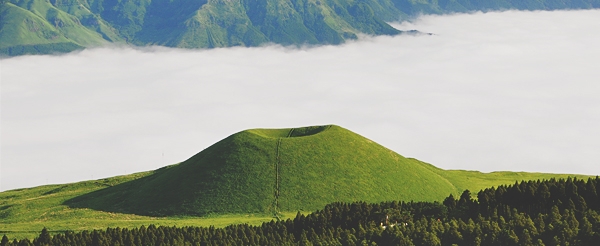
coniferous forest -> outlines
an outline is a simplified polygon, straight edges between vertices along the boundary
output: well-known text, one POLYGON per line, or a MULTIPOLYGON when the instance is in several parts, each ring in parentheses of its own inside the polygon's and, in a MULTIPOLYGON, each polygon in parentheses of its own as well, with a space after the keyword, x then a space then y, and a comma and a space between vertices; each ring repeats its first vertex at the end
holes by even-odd
POLYGON ((371 204, 363 202, 329 204, 321 210, 305 215, 298 213, 296 218, 265 223, 260 226, 232 225, 224 228, 204 227, 157 227, 153 225, 133 229, 123 228, 75 232, 70 231, 52 236, 45 228, 37 238, 31 241, 27 239, 10 241, 5 235, 0 242, 0 246, 15 245, 212 245, 597 245, 600 241, 600 198, 597 193, 600 188, 600 177, 584 180, 575 178, 541 181, 522 181, 511 185, 485 189, 474 196, 467 190, 459 197, 449 196, 442 202, 416 202, 394 201, 371 204))

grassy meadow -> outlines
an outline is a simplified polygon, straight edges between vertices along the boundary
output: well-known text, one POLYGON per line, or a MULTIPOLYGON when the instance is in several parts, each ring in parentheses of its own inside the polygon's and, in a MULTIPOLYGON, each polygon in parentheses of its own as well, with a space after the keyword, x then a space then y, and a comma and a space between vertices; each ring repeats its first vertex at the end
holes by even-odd
POLYGON ((457 196, 467 188, 474 196, 479 190, 493 186, 513 184, 517 181, 574 177, 585 179, 589 176, 578 175, 513 172, 480 173, 476 171, 444 170, 412 158, 406 158, 370 140, 339 126, 319 126, 315 127, 281 129, 258 129, 243 131, 232 135, 213 145, 182 163, 161 168, 157 170, 103 179, 6 191, 0 193, 0 233, 12 238, 33 238, 45 227, 54 232, 69 230, 78 231, 116 227, 129 228, 152 224, 168 226, 209 226, 222 227, 232 224, 246 223, 256 225, 279 218, 283 219, 293 217, 297 212, 308 213, 323 208, 326 204, 337 201, 348 202, 358 201, 377 202, 396 200, 411 201, 441 201, 450 194, 457 196))
MULTIPOLYGON (((111 227, 132 228, 150 224, 166 226, 207 226, 223 227, 233 224, 244 224, 256 225, 276 219, 272 215, 264 214, 229 214, 211 215, 202 217, 186 216, 158 217, 99 211, 87 208, 71 208, 63 203, 71 198, 107 187, 107 185, 113 185, 150 174, 146 172, 106 179, 81 182, 63 185, 49 185, 32 188, 12 190, 0 193, 0 235, 6 234, 10 239, 32 238, 39 235, 40 231, 45 227, 52 232, 62 232, 66 230, 79 231, 83 230, 104 229, 111 227)), ((297 212, 286 212, 278 214, 281 219, 294 217, 297 212)))

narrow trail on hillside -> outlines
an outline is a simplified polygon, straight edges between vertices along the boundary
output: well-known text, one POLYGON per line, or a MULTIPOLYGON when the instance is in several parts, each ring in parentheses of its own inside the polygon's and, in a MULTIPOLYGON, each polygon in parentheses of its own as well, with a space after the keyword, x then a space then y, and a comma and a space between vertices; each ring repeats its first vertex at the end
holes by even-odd
POLYGON ((276 213, 279 213, 279 148, 281 145, 281 138, 277 138, 277 145, 275 148, 275 200, 274 209, 273 214, 274 212, 275 217, 279 218, 276 213))
MULTIPOLYGON (((279 218, 278 216, 279 210, 279 206, 280 186, 280 165, 281 167, 280 158, 280 149, 282 140, 282 136, 277 139, 276 149, 275 164, 276 179, 275 186, 275 192, 274 211, 275 217, 279 218)), ((288 133, 286 138, 287 138, 291 137, 294 130, 294 128, 292 128, 288 133)))
POLYGON ((278 201, 279 195, 280 190, 279 189, 280 184, 278 183, 280 182, 279 169, 280 162, 279 157, 279 151, 281 143, 281 137, 277 139, 276 149, 275 164, 276 181, 275 179, 275 194, 274 209, 274 213, 277 218, 279 207, 278 201))

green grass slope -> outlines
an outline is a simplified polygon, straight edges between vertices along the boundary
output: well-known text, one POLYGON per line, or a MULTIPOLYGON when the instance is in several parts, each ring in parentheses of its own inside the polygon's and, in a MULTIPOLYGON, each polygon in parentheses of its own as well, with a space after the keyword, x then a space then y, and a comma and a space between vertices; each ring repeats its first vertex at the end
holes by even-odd
MULTIPOLYGON (((108 43, 104 36, 108 37, 88 28, 81 23, 81 19, 53 6, 49 1, 29 0, 21 0, 23 1, 7 2, 3 2, 0 6, 0 54, 17 55, 30 53, 39 54, 62 52, 67 52, 85 47, 96 46, 108 43)), ((105 30, 108 28, 100 21, 87 21, 96 24, 98 30, 105 30)), ((113 37, 112 42, 118 40, 113 33, 113 37)), ((88 17, 93 14, 89 13, 88 17)))
POLYGON ((280 209, 284 211, 291 211, 301 209, 309 211, 316 210, 333 201, 340 201, 349 202, 357 200, 371 202, 390 200, 403 200, 428 201, 437 200, 451 193, 459 192, 451 183, 419 163, 413 162, 394 152, 366 138, 338 126, 324 126, 322 127, 289 129, 289 137, 278 137, 279 199, 280 209), (322 131, 314 133, 317 129, 322 131))
POLYGON ((5 54, 18 55, 29 49, 37 50, 33 46, 46 47, 51 50, 66 51, 71 51, 69 47, 77 48, 82 47, 70 40, 60 33, 61 32, 51 25, 44 19, 28 11, 10 3, 5 3, 0 10, 0 54, 5 54), (67 49, 60 49, 56 46, 62 46, 67 49))
POLYGON ((148 215, 205 215, 213 213, 275 213, 280 211, 315 210, 335 201, 352 201, 415 200, 426 201, 438 199, 458 191, 452 184, 420 163, 411 161, 359 135, 338 126, 320 126, 314 127, 270 130, 258 129, 239 132, 219 142, 180 164, 158 170, 153 174, 139 179, 85 195, 68 202, 70 206, 114 212, 148 215))
POLYGON ((439 201, 449 194, 458 194, 466 188, 475 191, 487 187, 532 178, 548 178, 556 175, 530 175, 526 173, 515 175, 511 173, 485 174, 473 172, 447 171, 413 159, 408 159, 370 140, 339 126, 329 125, 286 129, 256 129, 243 131, 232 135, 206 149, 182 163, 162 168, 147 176, 73 198, 65 203, 74 208, 86 208, 110 212, 158 216, 203 216, 211 214, 249 213, 275 214, 281 211, 310 211, 318 209, 331 202, 340 201, 348 202, 357 201, 375 202, 389 200, 439 201))
POLYGON ((272 172, 275 143, 269 140, 246 131, 230 136, 206 149, 182 163, 157 170, 151 175, 142 178, 78 197, 66 203, 71 206, 114 212, 154 215, 205 215, 211 213, 246 213, 267 212, 272 203, 274 191, 274 173, 272 172))
POLYGON ((286 129, 253 129, 236 133, 207 148, 184 162, 148 172, 69 184, 45 186, 0 192, 0 233, 7 232, 14 237, 28 237, 45 226, 52 230, 68 230, 99 229, 107 226, 132 227, 151 224, 170 225, 225 225, 233 223, 258 223, 272 219, 273 214, 285 215, 301 210, 308 212, 322 208, 325 204, 338 201, 363 201, 374 202, 390 200, 438 201, 450 194, 459 195, 465 188, 475 193, 484 188, 506 184, 512 184, 516 181, 571 177, 588 178, 582 175, 505 172, 482 173, 474 171, 444 170, 418 160, 404 157, 370 140, 339 126, 329 125, 286 129))
MULTIPOLYGON (((49 185, 31 188, 13 190, 0 193, 0 235, 5 234, 11 239, 34 238, 43 228, 47 228, 52 232, 63 232, 67 230, 78 231, 84 230, 103 229, 110 227, 130 228, 153 224, 167 226, 210 226, 223 227, 228 225, 245 223, 253 225, 258 225, 273 219, 271 215, 234 214, 206 217, 163 217, 141 216, 132 214, 105 212, 86 208, 76 209, 63 205, 66 201, 79 196, 151 175, 153 171, 133 174, 98 180, 85 181, 76 183, 55 185, 49 185)), ((296 213, 286 213, 283 217, 293 217, 296 213)))
POLYGON ((549 180, 553 178, 560 178, 575 177, 585 179, 591 177, 586 175, 570 174, 535 173, 529 172, 521 172, 499 171, 484 173, 479 171, 459 170, 446 170, 438 168, 430 164, 420 161, 416 159, 410 158, 412 161, 420 163, 447 180, 453 184, 459 191, 470 190, 474 196, 475 194, 481 190, 492 187, 496 187, 500 185, 514 184, 515 181, 530 180, 549 180))

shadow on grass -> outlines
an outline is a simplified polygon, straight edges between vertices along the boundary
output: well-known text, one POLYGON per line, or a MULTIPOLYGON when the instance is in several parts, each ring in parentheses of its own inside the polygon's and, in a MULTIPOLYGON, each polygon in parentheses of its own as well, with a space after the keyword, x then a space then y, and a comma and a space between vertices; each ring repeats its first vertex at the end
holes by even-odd
POLYGON ((179 164, 164 167, 153 172, 149 175, 76 197, 63 203, 72 208, 86 208, 109 212, 153 216, 205 216, 213 214, 247 213, 262 214, 267 214, 275 212, 273 205, 275 191, 273 185, 275 178, 273 166, 276 141, 246 132, 242 132, 233 135, 217 143, 179 164))
POLYGON ((176 197, 168 197, 169 194, 174 194, 174 192, 166 193, 167 197, 163 199, 158 200, 154 199, 136 202, 132 202, 132 198, 141 199, 150 198, 139 193, 144 190, 145 184, 152 183, 168 171, 169 167, 165 167, 154 171, 147 176, 130 181, 128 181, 112 186, 85 194, 68 200, 63 203, 71 208, 87 208, 107 212, 130 214, 149 216, 156 216, 160 217, 172 215, 177 215, 176 211, 169 211, 168 207, 172 206, 177 201, 176 197), (153 207, 163 207, 163 210, 154 210, 153 207), (162 200, 165 202, 160 202, 162 200))

